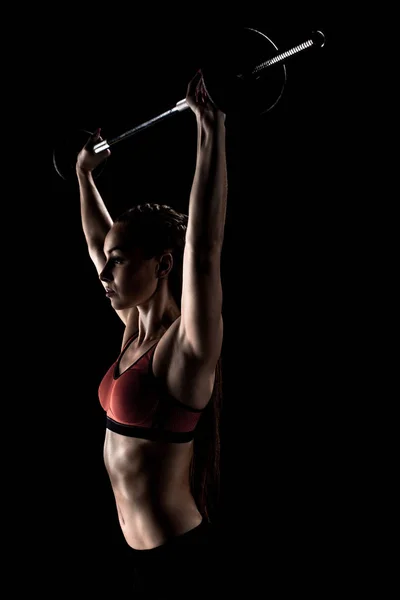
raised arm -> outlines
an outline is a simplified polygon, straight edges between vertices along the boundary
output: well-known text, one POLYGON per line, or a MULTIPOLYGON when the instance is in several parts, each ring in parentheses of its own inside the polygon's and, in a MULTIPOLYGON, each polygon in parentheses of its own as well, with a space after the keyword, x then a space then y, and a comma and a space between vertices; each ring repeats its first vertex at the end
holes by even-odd
POLYGON ((222 291, 220 266, 226 214, 227 182, 225 115, 213 105, 207 96, 200 71, 188 85, 186 100, 196 116, 197 128, 197 155, 195 172, 189 200, 188 222, 184 255, 181 318, 181 332, 186 348, 193 356, 211 369, 215 367, 221 351, 222 343, 222 291))
MULTIPOLYGON (((98 275, 102 272, 106 263, 106 257, 104 253, 104 244, 105 238, 113 223, 112 218, 96 186, 93 176, 93 170, 111 154, 109 149, 97 154, 92 151, 93 145, 101 140, 99 128, 88 141, 85 146, 78 155, 76 165, 76 171, 79 187, 82 226, 88 248, 89 255, 95 265, 98 275)), ((117 315, 120 317, 124 324, 126 324, 129 310, 116 310, 117 315)), ((137 321, 137 311, 135 317, 131 310, 130 322, 134 328, 137 321)))
POLYGON ((93 171, 99 164, 105 160, 110 153, 110 150, 106 150, 98 154, 92 152, 93 145, 101 140, 99 128, 78 155, 76 165, 76 170, 79 186, 82 227, 88 247, 89 254, 96 267, 98 273, 100 273, 104 267, 106 261, 103 249, 105 238, 113 223, 112 219, 95 184, 93 176, 93 171))

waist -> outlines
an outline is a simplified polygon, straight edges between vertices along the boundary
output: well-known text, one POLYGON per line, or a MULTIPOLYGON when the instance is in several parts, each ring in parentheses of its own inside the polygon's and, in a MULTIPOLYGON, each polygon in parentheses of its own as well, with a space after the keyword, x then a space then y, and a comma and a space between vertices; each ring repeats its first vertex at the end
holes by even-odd
POLYGON ((171 539, 184 534, 200 524, 202 517, 190 492, 178 492, 168 498, 164 497, 142 497, 141 501, 135 502, 125 497, 120 496, 116 490, 114 492, 120 526, 126 541, 133 550, 148 550, 163 545, 171 539))

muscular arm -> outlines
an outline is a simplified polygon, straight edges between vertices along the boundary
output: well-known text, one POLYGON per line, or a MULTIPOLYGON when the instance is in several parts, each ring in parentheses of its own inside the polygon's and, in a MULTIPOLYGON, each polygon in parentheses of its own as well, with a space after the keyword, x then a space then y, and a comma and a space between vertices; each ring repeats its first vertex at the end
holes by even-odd
POLYGON ((96 186, 94 182, 92 172, 81 168, 78 165, 76 170, 78 179, 80 195, 80 203, 82 226, 87 244, 90 257, 94 263, 99 274, 103 268, 106 261, 103 249, 106 236, 113 223, 112 219, 96 186))
MULTIPOLYGON (((113 220, 95 184, 92 171, 111 152, 108 150, 95 156, 90 150, 89 141, 87 146, 81 150, 78 156, 76 166, 76 171, 79 187, 81 220, 84 235, 87 243, 89 255, 95 266, 98 274, 102 271, 106 263, 106 257, 104 253, 104 242, 107 234, 113 224, 113 220)), ((128 311, 115 311, 123 322, 127 324, 128 311)), ((91 139, 92 143, 101 140, 99 133, 91 139)), ((134 318, 131 313, 131 321, 134 325, 134 318)))
POLYGON ((200 116, 197 117, 197 152, 196 167, 189 202, 189 216, 186 240, 191 247, 203 252, 212 249, 222 250, 226 212, 227 188, 227 179, 226 160, 224 115, 219 113, 211 119, 200 116))
POLYGON ((225 116, 219 110, 205 110, 196 111, 197 129, 197 150, 196 167, 189 202, 189 213, 183 270, 182 307, 181 325, 183 338, 194 356, 213 368, 220 354, 222 343, 222 292, 220 266, 225 224, 227 193, 227 173, 225 139, 225 116))

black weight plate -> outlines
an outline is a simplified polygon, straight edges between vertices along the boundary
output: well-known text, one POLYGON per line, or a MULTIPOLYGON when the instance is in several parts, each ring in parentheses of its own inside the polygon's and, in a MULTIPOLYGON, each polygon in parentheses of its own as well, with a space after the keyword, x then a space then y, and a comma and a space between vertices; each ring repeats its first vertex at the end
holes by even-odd
MULTIPOLYGON (((59 137, 53 149, 53 165, 57 173, 65 180, 70 180, 76 176, 75 171, 77 156, 80 151, 89 139, 92 134, 90 131, 80 129, 67 134, 65 134, 59 137)), ((93 170, 93 177, 96 178, 103 172, 107 159, 93 170)))
POLYGON ((213 41, 202 70, 205 87, 212 101, 225 113, 240 112, 258 115, 270 110, 277 102, 281 96, 286 82, 286 70, 283 63, 273 64, 261 70, 255 75, 251 73, 255 68, 279 54, 278 48, 265 34, 250 28, 240 28, 223 32, 219 38, 213 41))

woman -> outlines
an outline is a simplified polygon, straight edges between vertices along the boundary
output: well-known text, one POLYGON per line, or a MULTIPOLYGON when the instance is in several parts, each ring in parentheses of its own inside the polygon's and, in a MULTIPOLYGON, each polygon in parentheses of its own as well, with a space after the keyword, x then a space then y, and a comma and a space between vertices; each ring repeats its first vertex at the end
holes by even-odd
POLYGON ((95 155, 91 147, 101 139, 99 129, 77 156, 76 171, 79 184, 82 224, 90 255, 112 306, 125 325, 120 354, 99 384, 99 400, 107 415, 104 448, 104 458, 115 499, 121 529, 127 543, 136 574, 133 589, 143 592, 143 597, 168 597, 169 592, 188 594, 187 584, 192 586, 189 596, 193 597, 193 582, 199 594, 206 573, 211 573, 214 562, 209 490, 218 482, 221 383, 220 362, 223 337, 222 302, 220 263, 225 223, 227 191, 227 171, 225 147, 225 115, 210 101, 199 71, 187 86, 186 100, 197 119, 197 150, 196 167, 189 200, 188 216, 168 206, 157 204, 138 204, 113 221, 95 185, 92 172, 110 153, 110 149, 95 155), (203 578, 197 578, 199 567, 203 578))

